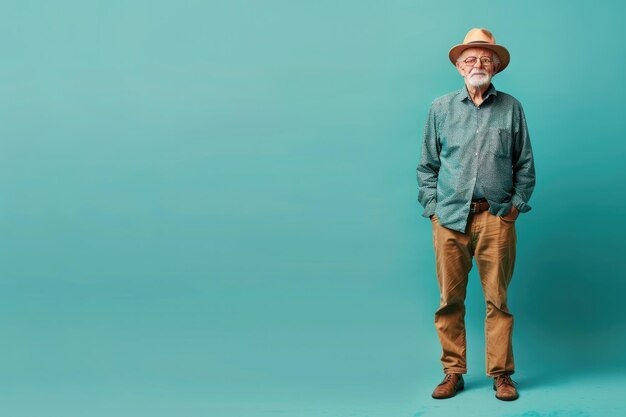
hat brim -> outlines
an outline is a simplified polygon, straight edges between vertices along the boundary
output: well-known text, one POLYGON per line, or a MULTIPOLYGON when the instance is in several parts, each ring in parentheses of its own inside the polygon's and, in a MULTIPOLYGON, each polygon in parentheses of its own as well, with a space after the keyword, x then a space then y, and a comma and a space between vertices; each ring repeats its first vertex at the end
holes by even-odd
POLYGON ((456 62, 464 50, 472 48, 481 48, 488 49, 492 51, 497 54, 500 61, 500 67, 497 72, 503 71, 508 65, 510 61, 510 55, 507 49, 500 45, 487 43, 477 42, 476 43, 462 44, 457 45, 451 48, 449 52, 449 58, 452 64, 456 66, 456 62))

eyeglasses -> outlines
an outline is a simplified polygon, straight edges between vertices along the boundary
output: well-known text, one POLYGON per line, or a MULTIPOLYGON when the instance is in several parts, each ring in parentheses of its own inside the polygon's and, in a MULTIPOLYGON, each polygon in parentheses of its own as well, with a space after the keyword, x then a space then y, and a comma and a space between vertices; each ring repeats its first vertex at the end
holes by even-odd
MULTIPOLYGON (((471 56, 461 61, 468 65, 473 66, 475 65, 479 58, 472 56, 471 56)), ((491 58, 484 56, 480 58, 480 62, 481 62, 483 66, 488 66, 492 64, 493 62, 491 58)))

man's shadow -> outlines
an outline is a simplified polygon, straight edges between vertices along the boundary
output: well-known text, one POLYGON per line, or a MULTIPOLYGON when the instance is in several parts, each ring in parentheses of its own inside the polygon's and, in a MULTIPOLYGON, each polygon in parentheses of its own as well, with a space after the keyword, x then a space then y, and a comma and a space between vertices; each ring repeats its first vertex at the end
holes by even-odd
POLYGON ((509 303, 515 316, 514 346, 519 369, 524 371, 517 381, 525 387, 543 386, 569 379, 576 379, 587 375, 608 372, 624 366, 623 361, 616 361, 626 349, 626 329, 623 293, 626 289, 626 274, 623 267, 626 256, 623 236, 626 224, 622 211, 616 206, 614 215, 608 214, 610 221, 600 225, 596 214, 598 209, 592 200, 578 204, 575 211, 570 210, 567 215, 553 216, 546 210, 530 214, 528 219, 522 218, 518 225, 518 258, 509 296, 509 303), (517 359, 517 352, 522 352, 523 366, 517 359))

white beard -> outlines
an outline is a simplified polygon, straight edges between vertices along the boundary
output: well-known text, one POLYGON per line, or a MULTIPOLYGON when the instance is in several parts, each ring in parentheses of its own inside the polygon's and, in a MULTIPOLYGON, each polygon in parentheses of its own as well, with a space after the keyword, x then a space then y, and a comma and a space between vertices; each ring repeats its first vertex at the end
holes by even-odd
POLYGON ((475 88, 480 88, 489 85, 491 81, 492 77, 492 76, 487 73, 485 73, 481 75, 473 74, 469 75, 467 79, 469 85, 475 88))

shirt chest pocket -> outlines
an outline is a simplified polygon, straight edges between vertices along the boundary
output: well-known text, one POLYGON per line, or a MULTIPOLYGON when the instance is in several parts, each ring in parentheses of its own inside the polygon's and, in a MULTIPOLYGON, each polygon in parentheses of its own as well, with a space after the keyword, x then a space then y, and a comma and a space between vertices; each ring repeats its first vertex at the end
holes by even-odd
POLYGON ((508 129, 500 128, 488 128, 486 137, 487 141, 487 147, 491 153, 497 157, 502 158, 510 158, 512 154, 512 138, 511 133, 508 129))

